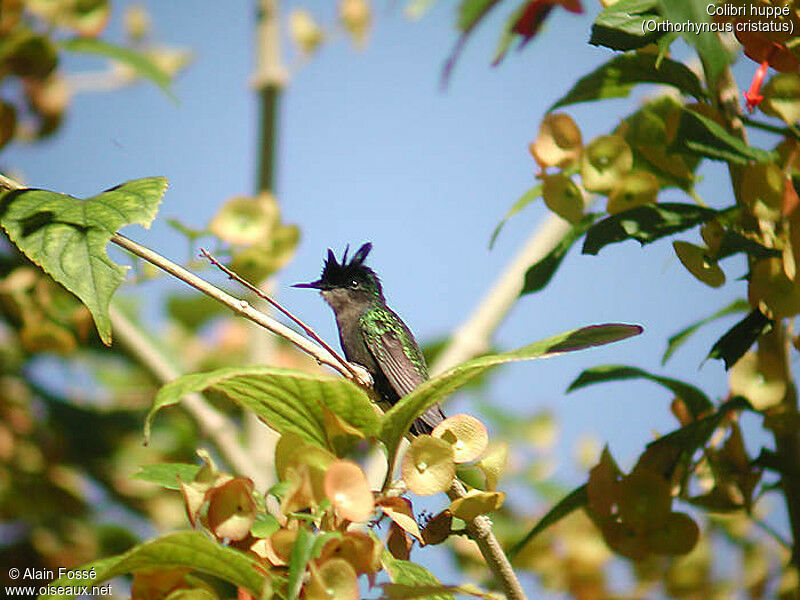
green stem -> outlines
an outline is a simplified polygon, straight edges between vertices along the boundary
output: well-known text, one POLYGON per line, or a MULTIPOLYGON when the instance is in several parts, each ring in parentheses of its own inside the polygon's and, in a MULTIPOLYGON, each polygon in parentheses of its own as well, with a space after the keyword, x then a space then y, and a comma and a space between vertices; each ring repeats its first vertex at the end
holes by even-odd
MULTIPOLYGON (((773 408, 771 412, 781 415, 781 420, 792 424, 798 412, 798 403, 797 392, 790 369, 785 323, 781 320, 777 320, 772 330, 761 337, 758 343, 758 353, 771 364, 778 365, 787 385, 787 391, 780 405, 773 408)), ((715 96, 715 102, 726 121, 727 129, 747 144, 747 133, 743 125, 751 119, 742 115, 739 105, 739 91, 729 66, 719 78, 715 96)), ((791 563, 800 570, 800 487, 800 480, 796 477, 782 475, 781 484, 789 518, 792 536, 791 563)), ((800 464, 800 432, 795 428, 776 428, 772 432, 775 440, 776 452, 780 461, 785 464, 800 464)), ((745 200, 741 195, 742 166, 729 163, 729 171, 737 203, 740 207, 745 205, 745 200)), ((754 231, 759 231, 761 226, 753 217, 744 225, 754 231)))
POLYGON ((760 121, 744 115, 740 117, 743 123, 754 128, 788 137, 792 137, 799 141, 800 141, 800 132, 796 127, 792 126, 781 127, 760 121))

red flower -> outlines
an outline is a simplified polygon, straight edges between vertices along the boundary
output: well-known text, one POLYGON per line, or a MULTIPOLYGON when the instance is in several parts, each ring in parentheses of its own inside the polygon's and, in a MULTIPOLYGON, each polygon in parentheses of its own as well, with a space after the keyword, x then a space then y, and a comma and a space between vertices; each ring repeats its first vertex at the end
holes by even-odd
POLYGON ((748 111, 753 111, 764 99, 763 95, 760 94, 760 90, 765 78, 769 65, 769 60, 764 60, 760 65, 752 79, 749 89, 744 94, 748 111))

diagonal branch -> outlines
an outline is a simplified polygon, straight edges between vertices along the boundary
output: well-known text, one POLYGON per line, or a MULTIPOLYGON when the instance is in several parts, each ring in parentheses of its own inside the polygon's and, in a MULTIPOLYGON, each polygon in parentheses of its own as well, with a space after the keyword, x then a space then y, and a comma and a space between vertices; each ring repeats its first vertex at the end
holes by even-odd
POLYGON ((116 232, 110 240, 122 248, 156 266, 226 306, 236 313, 263 327, 269 331, 285 339, 316 359, 321 364, 328 365, 345 377, 365 387, 371 387, 371 379, 365 371, 359 371, 351 365, 352 371, 344 368, 337 359, 326 350, 278 321, 256 309, 245 300, 234 297, 168 259, 116 232))
POLYGON ((337 359, 342 366, 347 369, 355 379, 360 375, 354 366, 340 355, 316 333, 313 329, 283 306, 261 290, 256 286, 249 282, 221 263, 205 249, 201 249, 201 254, 214 265, 222 271, 231 279, 236 281, 248 289, 267 302, 299 326, 310 338, 321 346, 337 359))

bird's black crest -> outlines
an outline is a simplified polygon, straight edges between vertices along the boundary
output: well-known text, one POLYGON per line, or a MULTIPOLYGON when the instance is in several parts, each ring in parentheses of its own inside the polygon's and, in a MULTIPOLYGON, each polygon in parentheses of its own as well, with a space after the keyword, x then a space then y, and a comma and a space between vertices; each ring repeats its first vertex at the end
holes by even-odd
POLYGON ((377 277, 374 271, 363 264, 372 248, 372 244, 369 241, 360 247, 348 262, 347 257, 349 249, 349 244, 346 248, 342 256, 341 262, 337 261, 333 251, 329 249, 320 280, 322 283, 335 287, 348 285, 353 280, 373 280, 377 282, 377 277))

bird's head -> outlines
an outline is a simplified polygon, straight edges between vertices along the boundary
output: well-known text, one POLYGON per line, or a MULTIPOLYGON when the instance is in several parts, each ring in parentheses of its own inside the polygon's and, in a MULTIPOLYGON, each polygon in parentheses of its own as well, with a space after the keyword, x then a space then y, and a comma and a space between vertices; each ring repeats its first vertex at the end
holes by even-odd
POLYGON ((326 300, 336 309, 338 304, 371 302, 375 300, 384 301, 381 284, 377 275, 372 269, 364 265, 364 261, 371 250, 372 244, 368 242, 361 246, 348 262, 348 256, 349 245, 344 251, 341 262, 337 261, 333 251, 329 249, 321 276, 318 280, 308 283, 296 284, 292 287, 318 289, 326 300))

